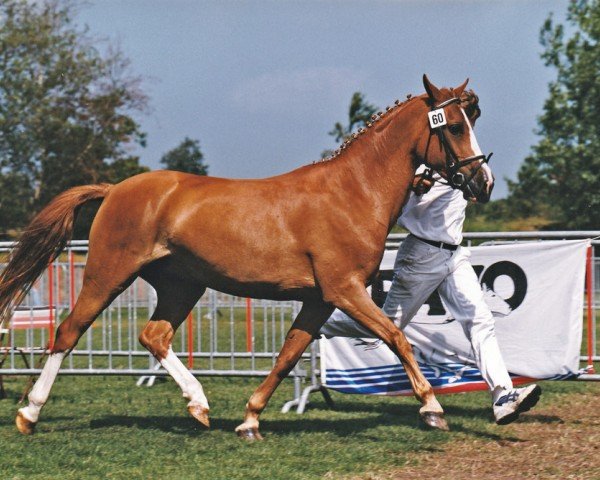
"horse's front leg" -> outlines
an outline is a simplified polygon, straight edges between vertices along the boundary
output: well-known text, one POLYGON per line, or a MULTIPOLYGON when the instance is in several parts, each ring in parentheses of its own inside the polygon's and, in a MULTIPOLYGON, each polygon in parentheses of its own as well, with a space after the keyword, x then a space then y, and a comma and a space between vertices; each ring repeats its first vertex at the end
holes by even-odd
POLYGON ((259 417, 277 387, 293 368, 323 324, 333 311, 334 307, 319 301, 317 302, 305 302, 287 335, 283 346, 279 354, 273 369, 250 398, 246 406, 244 422, 235 429, 239 437, 251 440, 261 440, 262 436, 259 432, 259 417))
POLYGON ((360 324, 371 331, 378 337, 383 340, 386 344, 400 359, 406 372, 416 397, 423 405, 420 410, 421 418, 425 424, 433 428, 444 430, 449 429, 443 413, 443 409, 437 400, 430 384, 422 373, 414 357, 412 348, 402 331, 395 326, 382 312, 371 299, 363 284, 354 282, 341 290, 341 294, 335 296, 331 299, 335 306, 354 319, 360 324))

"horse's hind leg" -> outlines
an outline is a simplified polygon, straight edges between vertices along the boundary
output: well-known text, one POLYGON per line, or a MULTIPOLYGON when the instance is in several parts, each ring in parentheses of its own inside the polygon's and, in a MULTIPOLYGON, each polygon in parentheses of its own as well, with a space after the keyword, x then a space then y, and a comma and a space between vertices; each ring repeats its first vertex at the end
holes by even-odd
POLYGON ((414 357, 411 346, 405 336, 382 312, 373 302, 363 285, 358 283, 350 283, 343 291, 345 295, 336 297, 334 304, 348 315, 355 319, 359 324, 371 331, 386 343, 386 344, 400 359, 406 372, 416 397, 422 404, 420 411, 421 418, 428 426, 442 430, 448 430, 448 426, 443 414, 443 409, 437 400, 430 384, 422 373, 414 357))
POLYGON ((187 407, 190 414, 205 426, 209 428, 209 405, 200 383, 191 373, 172 350, 172 339, 176 330, 185 319, 193 307, 205 291, 205 287, 201 287, 192 283, 178 280, 169 281, 163 277, 160 281, 151 281, 157 292, 158 301, 156 309, 146 326, 140 334, 140 343, 151 352, 180 387, 184 397, 189 400, 187 407))
POLYGON ((118 270, 110 268, 111 264, 105 264, 103 272, 87 264, 82 290, 72 311, 57 329, 56 339, 40 375, 28 396, 28 406, 19 409, 16 420, 16 424, 19 431, 24 434, 32 434, 38 421, 40 412, 47 401, 52 387, 64 358, 75 346, 80 338, 97 317, 131 282, 135 276, 135 268, 126 269, 126 264, 121 263, 118 270), (104 277, 95 275, 105 273, 104 277))
POLYGON ((142 242, 137 236, 138 244, 124 248, 122 239, 115 234, 113 229, 98 223, 98 216, 94 223, 96 229, 92 228, 90 235, 90 249, 85 269, 82 288, 73 310, 57 329, 56 339, 40 375, 28 396, 29 402, 26 407, 19 409, 16 421, 20 433, 31 434, 38 420, 40 412, 49 397, 50 391, 64 358, 75 346, 82 335, 109 304, 130 285, 145 262, 150 261, 151 244, 142 242))
POLYGON ((259 416, 266 406, 274 391, 284 378, 288 375, 323 324, 333 311, 334 307, 321 301, 315 302, 305 302, 287 335, 283 346, 272 370, 251 397, 246 406, 246 411, 244 422, 235 429, 239 437, 251 440, 261 440, 262 437, 259 432, 259 416))

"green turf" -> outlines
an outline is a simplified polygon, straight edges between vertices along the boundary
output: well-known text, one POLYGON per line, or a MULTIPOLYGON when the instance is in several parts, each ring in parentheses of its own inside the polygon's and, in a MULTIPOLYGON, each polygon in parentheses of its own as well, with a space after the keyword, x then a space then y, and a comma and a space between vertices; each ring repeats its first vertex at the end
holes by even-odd
MULTIPOLYGON (((135 379, 128 377, 59 377, 35 435, 30 437, 20 435, 13 425, 17 399, 24 383, 24 378, 9 378, 7 382, 9 398, 0 401, 0 471, 2 478, 30 479, 53 478, 73 478, 284 479, 334 478, 346 474, 363 474, 375 470, 401 466, 413 460, 414 452, 435 450, 456 438, 480 438, 496 441, 507 437, 507 431, 493 424, 487 393, 440 396, 452 429, 451 433, 423 431, 417 424, 418 404, 414 398, 391 398, 354 396, 332 393, 338 408, 330 411, 316 395, 310 409, 303 415, 278 413, 281 405, 292 396, 292 384, 287 379, 276 393, 262 419, 261 430, 266 438, 264 442, 248 443, 237 438, 233 431, 242 418, 245 401, 258 384, 258 379, 206 378, 203 383, 211 404, 212 429, 206 432, 188 415, 178 389, 170 379, 150 387, 135 388, 135 379)), ((573 382, 545 382, 542 402, 547 405, 558 402, 572 391, 590 391, 598 385, 573 382)))

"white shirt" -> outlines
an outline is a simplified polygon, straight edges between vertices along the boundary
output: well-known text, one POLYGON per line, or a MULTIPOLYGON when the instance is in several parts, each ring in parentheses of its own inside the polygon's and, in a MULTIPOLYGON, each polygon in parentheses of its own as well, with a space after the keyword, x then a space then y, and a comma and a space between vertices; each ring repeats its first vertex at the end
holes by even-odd
POLYGON ((407 203, 403 209, 397 224, 407 229, 411 233, 419 237, 430 240, 455 245, 459 245, 462 241, 462 231, 468 201, 463 198, 463 192, 438 182, 439 176, 434 174, 436 181, 429 192, 419 196, 412 192, 407 203))

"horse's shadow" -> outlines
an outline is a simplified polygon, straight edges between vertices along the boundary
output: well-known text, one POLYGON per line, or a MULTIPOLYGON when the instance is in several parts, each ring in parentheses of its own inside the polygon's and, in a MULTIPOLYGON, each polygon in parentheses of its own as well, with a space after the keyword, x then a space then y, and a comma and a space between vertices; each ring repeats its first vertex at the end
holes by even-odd
MULTIPOLYGON (((408 420, 416 415, 420 404, 408 405, 400 405, 392 401, 367 404, 350 400, 344 400, 342 401, 336 401, 334 409, 345 412, 381 413, 408 420)), ((492 410, 488 407, 473 407, 445 406, 444 409, 446 418, 450 420, 460 418, 468 419, 479 418, 483 420, 488 420, 492 419, 492 410)), ((323 409, 329 408, 325 404, 319 402, 316 406, 323 409)))
MULTIPOLYGON (((368 405, 359 402, 344 401, 336 403, 336 411, 347 413, 365 413, 364 417, 326 419, 290 414, 285 418, 274 419, 264 418, 261 422, 261 430, 264 434, 291 435, 302 433, 330 433, 343 437, 350 435, 363 433, 375 427, 393 424, 404 428, 424 429, 418 418, 417 409, 413 406, 398 405, 384 403, 368 405)), ((211 418, 211 429, 206 431, 192 417, 170 416, 141 416, 110 415, 90 421, 89 427, 93 429, 108 429, 118 427, 130 427, 186 435, 208 434, 212 431, 232 433, 242 418, 236 419, 217 417, 211 418)), ((508 437, 500 431, 496 433, 488 429, 475 427, 464 421, 479 417, 492 422, 489 408, 479 407, 448 407, 445 412, 450 425, 450 434, 460 432, 468 435, 497 441, 506 440, 518 442, 519 438, 508 437)), ((519 421, 547 423, 561 422, 561 418, 530 414, 519 421)), ((313 406, 311 410, 326 410, 324 406, 313 406)))
MULTIPOLYGON (((90 422, 90 429, 109 429, 117 427, 132 427, 182 435, 208 435, 212 432, 218 432, 233 433, 236 427, 241 423, 241 419, 232 419, 215 417, 211 418, 211 427, 208 431, 202 427, 192 418, 168 416, 130 416, 110 415, 90 422)), ((377 416, 369 415, 364 418, 342 419, 318 419, 299 416, 287 419, 265 419, 261 421, 261 433, 268 435, 276 434, 281 436, 305 433, 330 433, 342 437, 350 435, 363 433, 369 429, 381 425, 389 425, 390 419, 389 415, 382 414, 377 416)), ((405 427, 417 429, 422 428, 419 424, 417 418, 413 415, 410 422, 404 422, 399 419, 395 419, 394 423, 405 427)))
POLYGON ((168 433, 185 434, 185 435, 204 431, 205 429, 199 425, 197 421, 190 417, 168 416, 140 416, 118 415, 108 415, 97 419, 91 420, 89 425, 90 429, 108 429, 118 427, 136 428, 162 431, 168 433))

